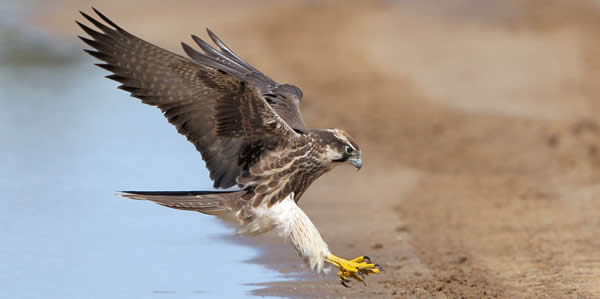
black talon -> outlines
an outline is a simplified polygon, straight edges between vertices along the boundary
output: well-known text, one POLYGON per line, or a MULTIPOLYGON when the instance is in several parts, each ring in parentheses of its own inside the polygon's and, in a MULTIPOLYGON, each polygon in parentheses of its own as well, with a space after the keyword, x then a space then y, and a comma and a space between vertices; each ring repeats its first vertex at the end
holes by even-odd
POLYGON ((357 272, 360 276, 362 282, 364 286, 367 286, 366 282, 366 278, 365 274, 360 271, 358 272, 357 272))
POLYGON ((365 274, 361 271, 357 271, 359 272, 355 272, 359 275, 360 275, 360 277, 364 282, 365 278, 365 274))
POLYGON ((369 265, 371 262, 371 260, 369 256, 363 256, 363 258, 369 265))
POLYGON ((351 285, 349 284, 350 282, 351 281, 343 278, 340 278, 340 281, 343 286, 347 288, 351 288, 351 285))

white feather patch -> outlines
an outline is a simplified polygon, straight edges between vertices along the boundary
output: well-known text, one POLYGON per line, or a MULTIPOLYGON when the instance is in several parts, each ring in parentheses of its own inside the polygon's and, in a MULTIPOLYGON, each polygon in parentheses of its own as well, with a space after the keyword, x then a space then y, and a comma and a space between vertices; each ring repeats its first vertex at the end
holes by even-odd
POLYGON ((303 211, 299 208, 294 200, 294 193, 290 193, 285 199, 269 208, 263 205, 255 209, 255 220, 243 227, 241 233, 260 233, 276 228, 281 237, 289 238, 292 244, 300 255, 312 270, 319 272, 324 271, 324 258, 331 254, 326 243, 322 238, 318 230, 303 211))

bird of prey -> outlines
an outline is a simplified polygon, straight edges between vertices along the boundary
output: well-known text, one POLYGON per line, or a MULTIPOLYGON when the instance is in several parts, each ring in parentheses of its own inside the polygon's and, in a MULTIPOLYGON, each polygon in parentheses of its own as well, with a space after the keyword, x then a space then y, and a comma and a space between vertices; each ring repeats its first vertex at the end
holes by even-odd
POLYGON ((83 17, 97 28, 93 29, 81 23, 76 22, 91 38, 78 36, 93 49, 84 51, 104 62, 96 65, 112 73, 106 77, 121 83, 119 87, 145 103, 159 108, 170 123, 196 147, 205 162, 216 189, 238 187, 238 191, 122 191, 122 196, 134 199, 151 201, 170 208, 199 212, 212 215, 232 215, 239 223, 239 232, 243 234, 258 234, 275 229, 284 237, 289 239, 299 254, 312 270, 323 271, 325 262, 339 268, 338 275, 342 285, 348 286, 352 279, 365 283, 365 275, 381 272, 381 267, 365 256, 347 260, 333 255, 317 229, 297 204, 302 195, 315 180, 339 164, 350 163, 360 170, 362 164, 360 148, 347 132, 337 129, 307 129, 299 109, 303 94, 298 87, 287 84, 279 84, 239 57, 211 31, 206 29, 216 48, 196 36, 192 36, 201 52, 182 42, 187 58, 158 47, 131 34, 94 9, 101 22, 82 12, 83 17))

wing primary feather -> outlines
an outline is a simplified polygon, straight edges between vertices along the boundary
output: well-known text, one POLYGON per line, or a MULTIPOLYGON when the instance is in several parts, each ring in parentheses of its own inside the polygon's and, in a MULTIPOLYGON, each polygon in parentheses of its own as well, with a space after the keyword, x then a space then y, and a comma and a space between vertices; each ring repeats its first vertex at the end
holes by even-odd
POLYGON ((95 64, 95 65, 108 71, 114 73, 122 73, 122 70, 118 67, 114 65, 110 64, 100 63, 95 64))
POLYGON ((227 47, 227 45, 218 38, 211 30, 207 28, 207 32, 212 41, 220 48, 223 53, 224 54, 228 56, 239 64, 247 68, 247 69, 261 73, 261 72, 246 62, 238 56, 231 50, 227 47))
POLYGON ((91 23, 104 32, 108 34, 109 33, 114 33, 115 31, 115 30, 105 25, 91 17, 87 14, 81 11, 80 10, 81 15, 91 23))
POLYGON ((226 56, 219 52, 204 41, 198 37, 192 34, 192 38, 205 53, 214 58, 222 59, 225 62, 233 66, 237 67, 240 71, 245 71, 244 67, 240 65, 235 61, 226 56))
MULTIPOLYGON (((93 7, 92 6, 92 10, 103 20, 114 28, 123 33, 126 32, 126 31, 109 19, 105 16, 99 11, 93 7)), ((85 14, 84 15, 85 17, 85 14)))
POLYGON ((88 45, 96 49, 98 49, 102 47, 101 43, 100 43, 95 40, 90 39, 80 36, 78 36, 78 38, 88 45))
POLYGON ((244 74, 247 71, 240 66, 236 64, 225 64, 219 61, 212 57, 199 52, 187 44, 183 42, 181 42, 182 47, 188 56, 194 60, 202 65, 215 69, 221 70, 228 73, 235 75, 241 78, 244 74), (232 68, 235 66, 236 68, 232 68))
POLYGON ((129 79, 127 77, 121 76, 117 74, 111 74, 113 75, 109 75, 105 76, 106 78, 117 81, 117 82, 124 83, 129 79))
POLYGON ((92 37, 97 40, 106 42, 107 43, 112 43, 114 40, 110 37, 107 35, 101 33, 92 29, 85 25, 77 21, 76 20, 77 25, 85 32, 92 37))
POLYGON ((130 92, 133 95, 139 91, 140 91, 140 88, 124 85, 122 85, 117 88, 130 92))
POLYGON ((204 66, 217 70, 221 70, 225 72, 236 76, 240 78, 243 77, 243 73, 229 66, 218 61, 211 57, 205 55, 197 51, 187 44, 182 42, 181 44, 183 48, 187 55, 191 57, 194 61, 204 66))
POLYGON ((195 60, 199 60, 203 58, 200 57, 205 56, 184 42, 181 42, 182 47, 188 56, 195 60))
POLYGON ((101 60, 106 61, 110 59, 111 57, 101 52, 99 52, 91 50, 84 49, 85 52, 101 60))

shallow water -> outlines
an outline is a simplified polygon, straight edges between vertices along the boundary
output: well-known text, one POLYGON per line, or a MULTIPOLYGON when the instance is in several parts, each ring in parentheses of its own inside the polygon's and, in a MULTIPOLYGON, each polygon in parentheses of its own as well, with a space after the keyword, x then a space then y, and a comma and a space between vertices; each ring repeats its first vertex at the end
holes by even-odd
POLYGON ((0 211, 0 298, 234 298, 247 296, 253 288, 244 284, 281 279, 275 271, 243 262, 256 256, 257 250, 225 241, 220 237, 234 233, 216 219, 197 213, 169 209, 150 203, 115 197, 113 193, 119 190, 170 190, 211 189, 211 183, 201 158, 192 145, 165 120, 158 109, 144 105, 123 91, 116 89, 117 83, 103 78, 106 72, 92 65, 94 61, 68 49, 56 55, 27 63, 15 58, 18 49, 0 54, 0 189, 3 193, 0 211))

